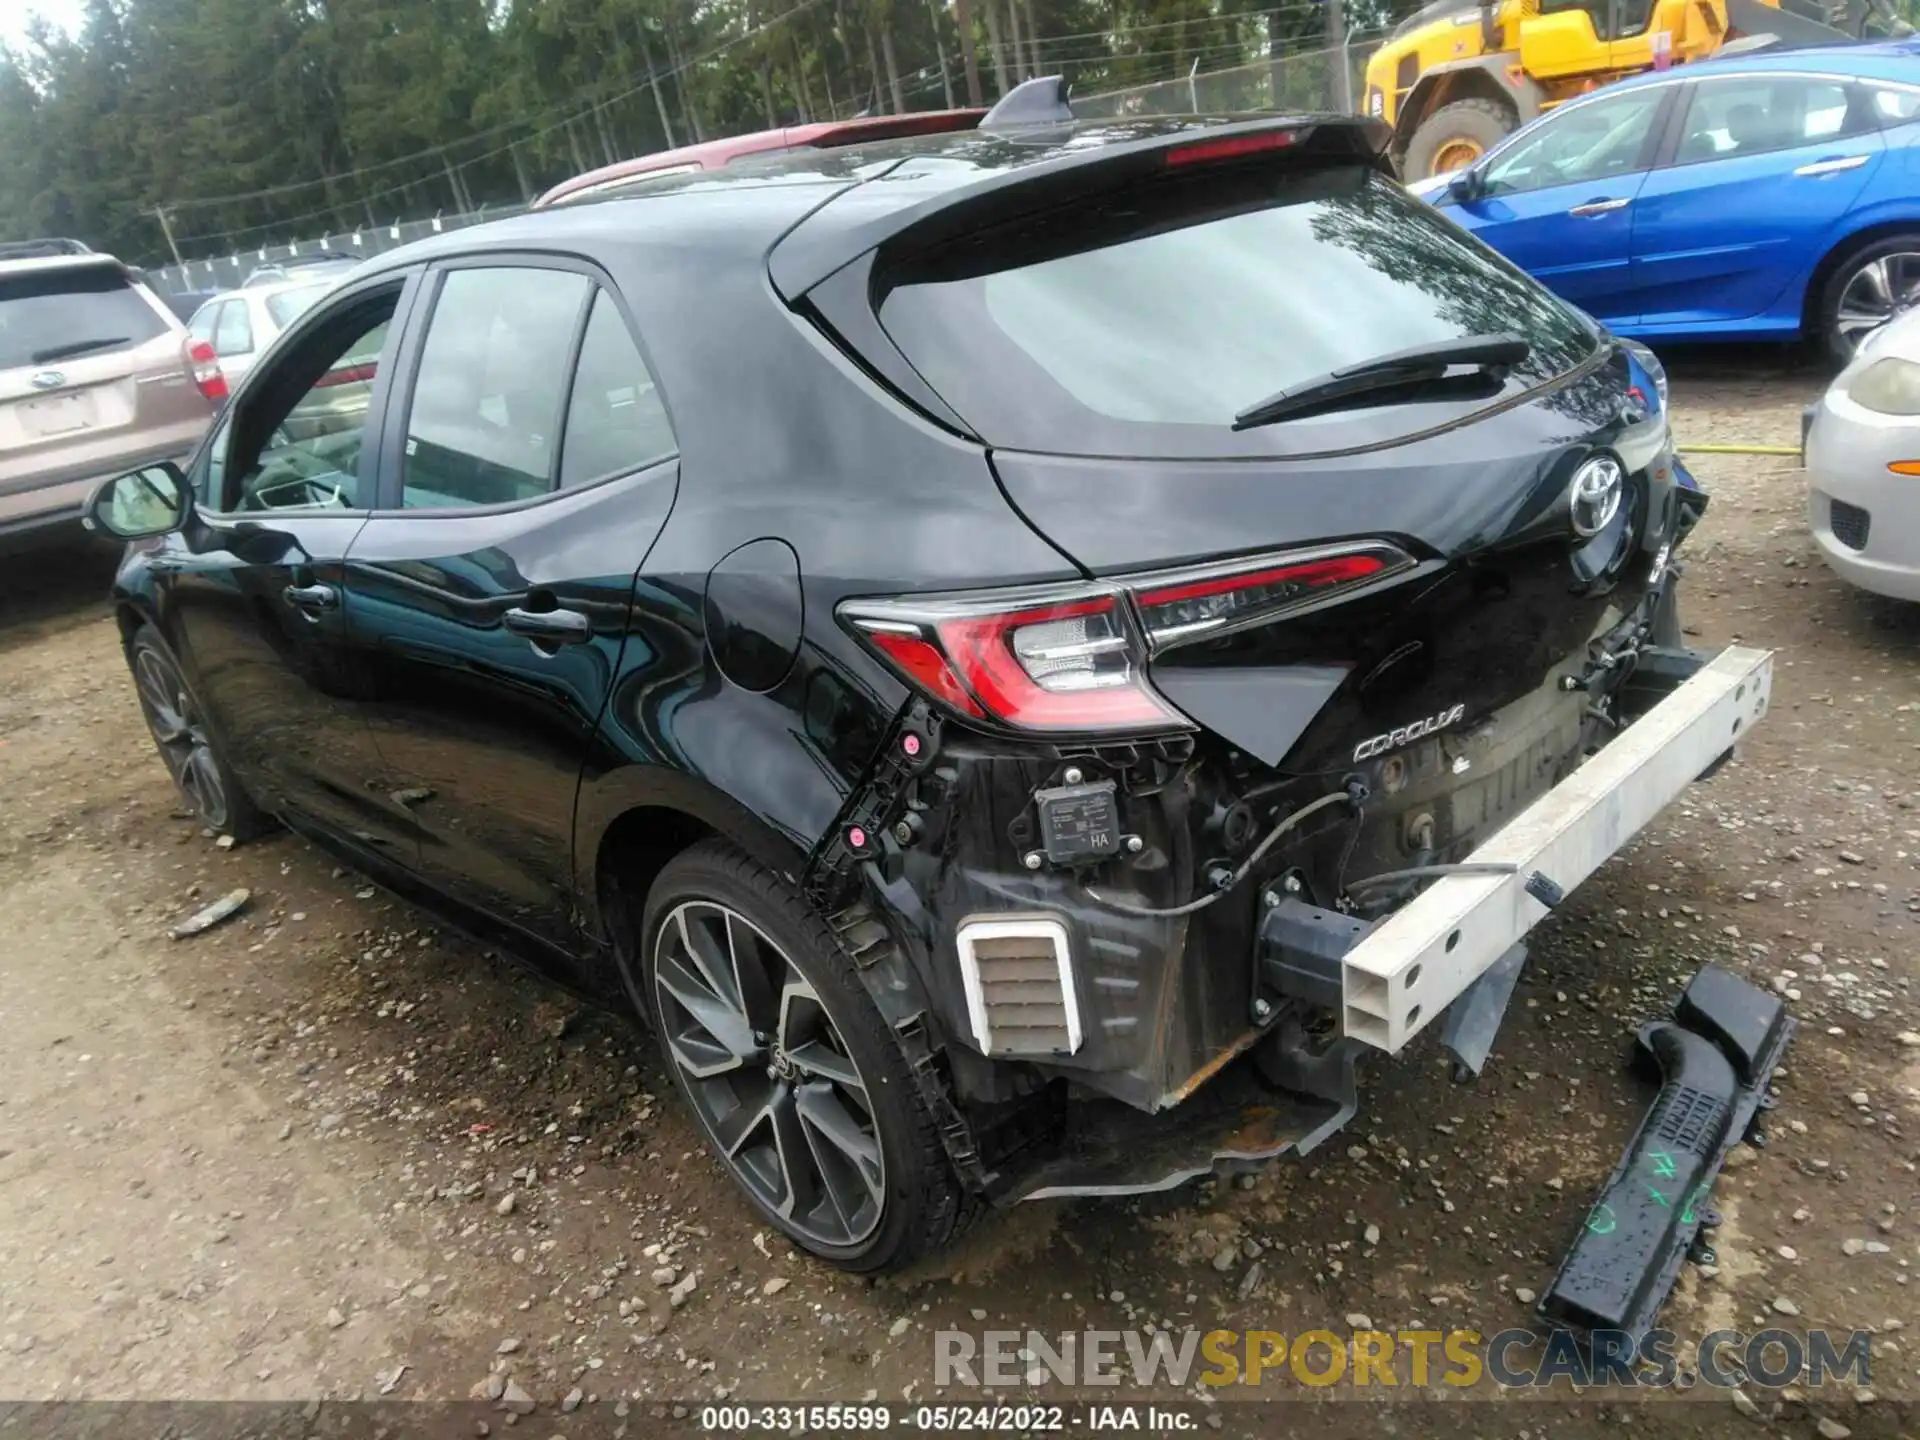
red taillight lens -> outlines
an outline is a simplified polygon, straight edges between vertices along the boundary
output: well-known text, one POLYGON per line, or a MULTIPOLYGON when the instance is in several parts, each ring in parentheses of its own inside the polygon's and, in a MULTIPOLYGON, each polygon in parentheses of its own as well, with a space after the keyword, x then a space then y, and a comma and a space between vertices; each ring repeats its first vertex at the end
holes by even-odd
POLYGON ((211 401, 219 401, 228 398, 229 389, 213 346, 205 340, 191 340, 187 346, 187 359, 193 381, 202 395, 211 401))
POLYGON ((876 649, 925 692, 962 714, 1029 730, 1086 732, 1185 728, 1187 722, 1148 687, 1142 669, 1141 646, 1129 623, 1123 597, 1113 592, 1081 593, 1041 599, 1028 592, 1001 605, 985 595, 978 600, 852 603, 841 612, 876 649))
POLYGON ((1318 604, 1412 566, 1412 558, 1390 545, 1370 543, 1334 552, 1310 552, 1216 566, 1149 581, 1133 591, 1143 626, 1154 649, 1278 618, 1290 612, 1318 604))
POLYGON ((937 631, 962 679, 993 715, 1023 728, 1054 730, 1140 729, 1182 724, 1181 718, 1147 687, 1118 596, 1108 596, 1012 612, 943 621, 937 631))
POLYGON ((904 673, 932 696, 962 713, 976 717, 984 717, 986 713, 975 699, 970 695, 938 646, 923 637, 911 626, 898 630, 864 630, 870 642, 895 662, 904 673))
POLYGON ((315 389, 332 387, 352 383, 371 383, 377 376, 377 362, 357 365, 348 365, 329 371, 313 384, 315 389))

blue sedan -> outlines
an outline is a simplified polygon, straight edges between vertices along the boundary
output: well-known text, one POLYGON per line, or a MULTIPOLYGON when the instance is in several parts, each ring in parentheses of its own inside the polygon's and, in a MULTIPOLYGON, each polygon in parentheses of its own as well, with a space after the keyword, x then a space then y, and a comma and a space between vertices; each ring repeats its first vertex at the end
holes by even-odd
POLYGON ((1632 78, 1550 110, 1463 171, 1418 182, 1410 188, 1569 300, 1626 336, 1693 340, 1818 338, 1840 360, 1895 314, 1920 304, 1920 41, 1906 40, 1825 50, 1750 54, 1632 78))

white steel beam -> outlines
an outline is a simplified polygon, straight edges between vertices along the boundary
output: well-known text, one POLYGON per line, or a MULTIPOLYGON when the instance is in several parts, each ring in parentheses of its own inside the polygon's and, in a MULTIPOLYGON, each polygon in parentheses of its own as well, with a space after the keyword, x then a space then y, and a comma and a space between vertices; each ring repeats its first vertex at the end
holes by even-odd
POLYGON ((1512 865, 1516 873, 1444 875, 1377 927, 1343 961, 1343 1026, 1347 1034, 1384 1051, 1397 1052, 1549 912, 1524 887, 1536 871, 1567 892, 1584 881, 1753 726, 1766 713, 1772 673, 1772 652, 1730 646, 1624 731, 1583 766, 1489 838, 1468 857, 1469 862, 1512 865))

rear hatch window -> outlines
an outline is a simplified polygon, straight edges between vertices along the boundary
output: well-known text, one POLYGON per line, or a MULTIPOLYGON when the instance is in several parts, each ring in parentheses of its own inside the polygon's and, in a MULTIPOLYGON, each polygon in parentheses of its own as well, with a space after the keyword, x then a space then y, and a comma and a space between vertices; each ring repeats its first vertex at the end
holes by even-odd
POLYGON ((283 330, 331 290, 332 286, 325 282, 279 292, 265 298, 266 307, 275 324, 283 330))
POLYGON ((132 348, 166 333, 166 323, 115 267, 102 265, 19 272, 0 276, 0 370, 52 364, 62 360, 132 348))
POLYGON ((1008 223, 878 267, 878 314, 884 329, 940 396, 990 444, 1015 449, 1115 457, 1309 453, 1371 447, 1463 419, 1569 372, 1595 353, 1598 335, 1587 320, 1378 172, 1357 164, 1298 170, 1241 166, 1212 167, 1008 223), (1488 334, 1517 334, 1532 347, 1496 395, 1383 404, 1232 431, 1235 414, 1282 390, 1393 351, 1488 334))

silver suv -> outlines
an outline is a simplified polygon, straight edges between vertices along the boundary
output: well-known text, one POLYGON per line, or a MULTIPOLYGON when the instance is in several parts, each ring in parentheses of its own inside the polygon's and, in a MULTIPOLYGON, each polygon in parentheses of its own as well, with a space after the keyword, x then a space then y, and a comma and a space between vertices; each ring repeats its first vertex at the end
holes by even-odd
POLYGON ((69 242, 0 249, 0 544, 77 523, 83 501, 99 479, 165 460, 181 460, 194 449, 226 389, 210 346, 204 356, 191 352, 185 326, 122 262, 69 242))

